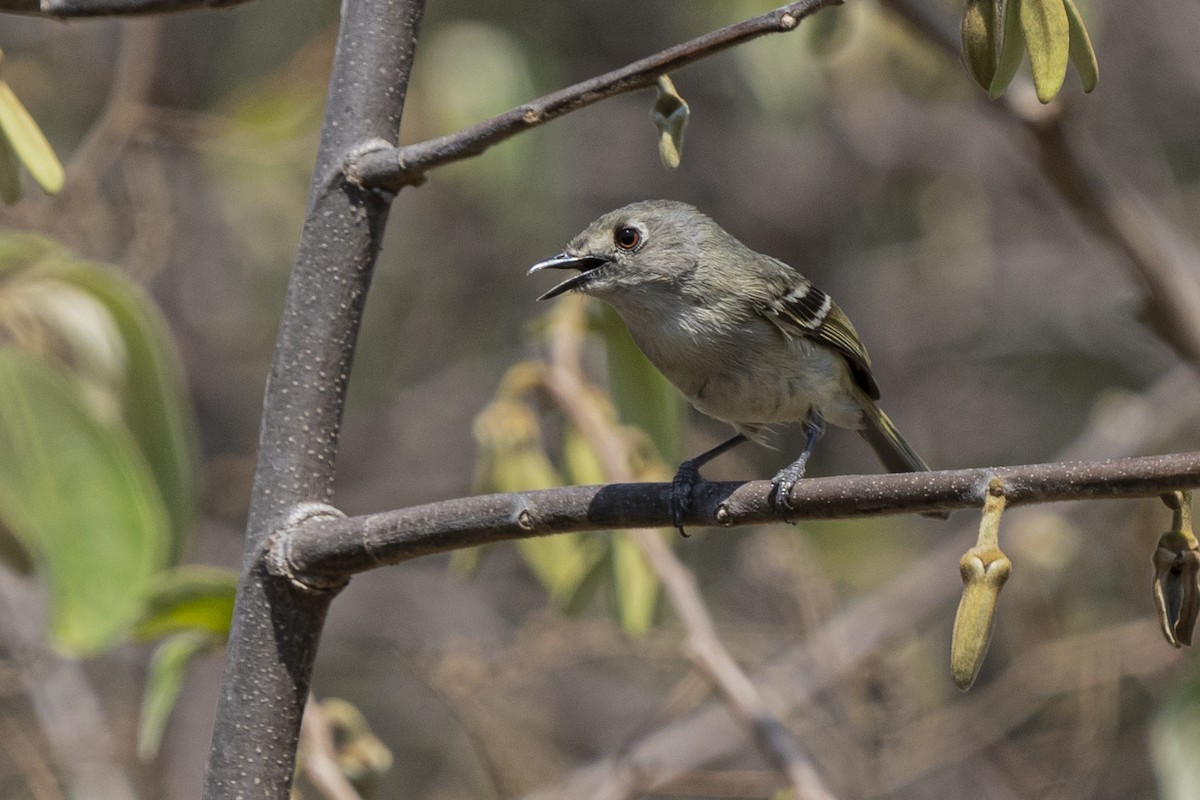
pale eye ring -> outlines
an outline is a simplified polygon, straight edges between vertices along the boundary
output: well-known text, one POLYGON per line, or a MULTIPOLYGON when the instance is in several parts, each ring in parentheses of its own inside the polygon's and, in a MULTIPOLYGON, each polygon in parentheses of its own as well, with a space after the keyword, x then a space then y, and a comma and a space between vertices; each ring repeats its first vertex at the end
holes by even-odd
POLYGON ((641 232, 635 227, 631 226, 623 226, 618 228, 614 232, 614 242, 618 248, 628 251, 634 250, 641 244, 642 238, 641 232))

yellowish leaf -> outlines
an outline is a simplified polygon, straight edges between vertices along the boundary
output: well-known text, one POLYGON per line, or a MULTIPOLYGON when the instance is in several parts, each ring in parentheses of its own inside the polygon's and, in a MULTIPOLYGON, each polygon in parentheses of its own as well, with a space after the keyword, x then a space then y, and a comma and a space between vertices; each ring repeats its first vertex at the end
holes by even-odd
POLYGON ((34 180, 48 193, 55 194, 61 190, 65 178, 63 168, 52 148, 35 121, 5 81, 0 81, 0 130, 7 139, 18 159, 29 171, 34 180))
POLYGON ((658 595, 659 580, 647 563, 641 549, 629 533, 615 533, 611 539, 614 591, 614 595, 619 620, 624 631, 631 636, 642 636, 652 625, 658 595))
POLYGON ((964 60, 972 76, 980 86, 986 90, 990 87, 995 77, 997 61, 997 19, 999 0, 966 0, 964 7, 961 28, 962 46, 964 60))
POLYGON ((1068 19, 1070 35, 1069 53, 1071 61, 1080 77, 1084 91, 1090 93, 1098 84, 1098 61, 1089 36, 1079 11, 1072 0, 1063 0, 1068 19))
POLYGON ((1070 32, 1067 13, 1062 0, 1020 0, 1020 21, 1029 54, 1037 96, 1042 103, 1048 103, 1059 91, 1065 78, 1069 55, 1070 32))
POLYGON ((989 88, 989 97, 994 100, 1002 95, 1016 74, 1025 51, 1025 42, 1020 23, 1019 6, 1021 0, 1004 0, 1001 16, 1001 36, 997 66, 989 88))

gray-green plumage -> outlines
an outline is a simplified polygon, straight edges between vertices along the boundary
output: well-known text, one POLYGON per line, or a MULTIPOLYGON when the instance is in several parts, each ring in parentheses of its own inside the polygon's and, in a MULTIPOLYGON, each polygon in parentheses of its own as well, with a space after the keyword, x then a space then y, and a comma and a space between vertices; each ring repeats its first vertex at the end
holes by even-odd
MULTIPOLYGON (((582 271, 543 295, 543 299, 573 290, 603 299, 614 307, 645 354, 700 411, 729 423, 740 433, 759 441, 767 425, 803 421, 818 429, 809 441, 815 441, 822 420, 860 432, 890 471, 928 470, 876 403, 880 393, 871 373, 870 359, 852 324, 831 298, 786 263, 751 250, 694 207, 680 202, 658 200, 634 203, 603 215, 572 240, 565 252, 532 268, 574 268, 582 271)), ((807 450, 792 473, 802 474, 807 450)))

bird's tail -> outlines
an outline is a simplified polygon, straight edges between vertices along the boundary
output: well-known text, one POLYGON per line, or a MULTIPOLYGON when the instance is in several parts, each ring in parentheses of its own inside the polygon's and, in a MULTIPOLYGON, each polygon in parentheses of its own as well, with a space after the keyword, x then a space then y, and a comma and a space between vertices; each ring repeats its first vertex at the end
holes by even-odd
MULTIPOLYGON (((912 448, 902 436, 890 419, 876 403, 865 396, 863 406, 865 426, 859 432, 874 451, 882 464, 891 472, 906 472, 929 471, 929 466, 912 448)), ((948 512, 936 511, 921 512, 922 516, 938 519, 945 519, 949 516, 948 512)))
POLYGON ((926 462, 917 454, 901 435, 890 419, 875 402, 868 400, 863 404, 865 426, 860 433, 876 454, 882 464, 891 472, 903 472, 926 471, 930 469, 926 462))

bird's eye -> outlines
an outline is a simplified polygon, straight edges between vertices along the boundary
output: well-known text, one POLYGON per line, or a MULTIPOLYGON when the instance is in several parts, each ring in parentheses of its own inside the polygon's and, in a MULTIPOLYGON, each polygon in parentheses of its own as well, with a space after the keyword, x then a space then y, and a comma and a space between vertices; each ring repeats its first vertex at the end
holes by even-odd
POLYGON ((637 248, 641 242, 642 236, 640 232, 636 227, 626 226, 615 229, 614 240, 616 246, 624 250, 633 250, 637 248))

